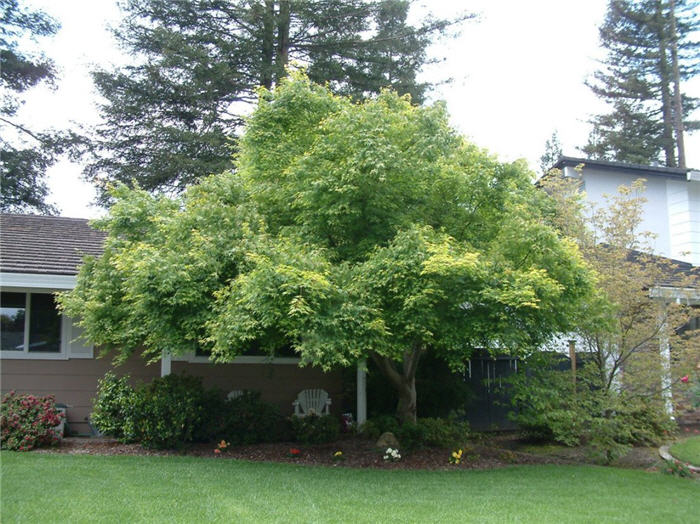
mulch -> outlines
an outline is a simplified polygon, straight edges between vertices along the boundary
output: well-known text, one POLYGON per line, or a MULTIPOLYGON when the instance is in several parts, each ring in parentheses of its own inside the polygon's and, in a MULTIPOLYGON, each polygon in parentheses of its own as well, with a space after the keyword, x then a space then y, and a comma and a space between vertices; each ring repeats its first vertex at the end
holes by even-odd
MULTIPOLYGON (((182 450, 147 450, 138 444, 124 444, 112 439, 102 438, 65 438, 56 447, 37 449, 35 453, 56 453, 80 455, 188 456, 203 457, 220 460, 233 459, 252 461, 359 468, 422 470, 443 470, 460 469, 485 470, 517 465, 558 464, 578 464, 591 463, 590 457, 575 448, 569 453, 544 455, 517 451, 517 440, 509 436, 492 438, 487 442, 476 442, 463 448, 463 458, 459 465, 449 464, 451 449, 421 449, 410 452, 402 452, 401 461, 390 462, 383 460, 383 450, 377 449, 372 441, 356 437, 348 437, 331 444, 313 445, 301 445, 297 443, 272 443, 236 446, 230 446, 220 453, 215 453, 216 443, 194 444, 182 450), (342 459, 338 460, 334 456, 337 451, 342 451, 342 459), (293 455, 290 450, 298 450, 298 454, 293 455)), ((649 469, 658 466, 658 456, 649 448, 636 448, 616 466, 649 469)))

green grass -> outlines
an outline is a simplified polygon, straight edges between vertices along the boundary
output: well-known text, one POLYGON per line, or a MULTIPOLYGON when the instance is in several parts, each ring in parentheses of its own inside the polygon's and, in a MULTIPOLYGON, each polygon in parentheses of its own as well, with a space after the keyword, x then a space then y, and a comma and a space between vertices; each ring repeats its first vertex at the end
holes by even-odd
POLYGON ((691 522, 697 518, 700 482, 636 470, 593 467, 546 466, 516 467, 487 471, 458 470, 442 472, 387 470, 361 470, 243 462, 231 460, 177 457, 89 456, 2 452, 1 522, 256 522, 552 522, 691 522))
POLYGON ((676 458, 684 462, 689 463, 695 466, 700 466, 700 436, 692 437, 673 445, 670 449, 670 453, 676 458))

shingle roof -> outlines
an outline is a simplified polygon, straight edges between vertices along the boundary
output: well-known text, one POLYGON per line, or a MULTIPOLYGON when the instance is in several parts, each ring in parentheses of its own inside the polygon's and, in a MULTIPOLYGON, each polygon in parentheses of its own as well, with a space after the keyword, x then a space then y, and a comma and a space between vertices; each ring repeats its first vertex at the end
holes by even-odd
POLYGON ((84 254, 97 255, 101 254, 105 234, 90 227, 86 219, 47 216, 0 214, 0 271, 12 273, 30 273, 64 275, 75 275, 84 254))

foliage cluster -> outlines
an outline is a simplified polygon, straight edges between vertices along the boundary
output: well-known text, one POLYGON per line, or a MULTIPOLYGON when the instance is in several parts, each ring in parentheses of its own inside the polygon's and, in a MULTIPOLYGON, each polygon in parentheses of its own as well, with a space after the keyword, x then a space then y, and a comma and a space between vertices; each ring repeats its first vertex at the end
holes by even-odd
POLYGON ((395 417, 386 415, 370 418, 364 423, 360 429, 361 434, 375 441, 384 432, 392 432, 400 443, 402 449, 411 450, 427 447, 448 448, 463 445, 469 437, 469 423, 452 418, 418 418, 415 422, 407 421, 401 422, 395 417))
POLYGON ((430 85, 417 79, 423 65, 434 61, 425 53, 432 42, 470 16, 464 15, 449 20, 430 17, 414 21, 408 20, 413 0, 230 0, 199 2, 173 2, 169 0, 129 0, 120 4, 124 16, 114 35, 136 62, 118 69, 98 69, 93 72, 94 82, 104 101, 100 108, 103 120, 91 137, 90 160, 85 175, 104 190, 106 181, 130 184, 135 180, 148 191, 178 192, 205 176, 234 168, 232 151, 259 86, 269 89, 282 82, 289 64, 304 63, 312 80, 359 100, 389 86, 412 97, 415 103, 421 103, 430 85))
POLYGON ((570 326, 573 312, 590 291, 591 277, 575 246, 546 222, 548 196, 532 186, 531 174, 522 163, 502 164, 457 135, 450 127, 444 106, 419 107, 390 90, 359 105, 295 72, 272 91, 261 90, 258 104, 241 139, 236 172, 207 177, 176 200, 118 186, 109 216, 96 224, 107 233, 104 255, 83 264, 76 289, 60 298, 66 314, 81 318, 86 338, 106 348, 118 348, 121 358, 142 348, 147 359, 158 360, 164 350, 181 354, 197 347, 211 351, 213 361, 230 361, 254 345, 271 354, 279 347, 291 346, 303 362, 327 369, 350 366, 362 358, 371 359, 398 394, 397 411, 403 419, 415 420, 417 407, 415 377, 422 358, 429 352, 454 369, 462 367, 474 348, 533 347, 570 326))
POLYGON ((118 377, 110 371, 99 382, 91 420, 102 433, 112 436, 124 442, 140 442, 144 447, 159 448, 176 448, 192 442, 205 442, 222 439, 231 444, 251 444, 286 440, 291 432, 303 443, 328 442, 338 437, 338 421, 332 417, 324 417, 321 421, 309 416, 304 424, 290 425, 281 415, 277 407, 262 400, 259 392, 247 391, 235 398, 225 399, 222 391, 216 388, 206 389, 199 377, 173 374, 154 379, 151 383, 134 386, 130 385, 128 376, 118 377))
POLYGON ((0 408, 0 443, 2 449, 21 451, 28 451, 34 448, 57 443, 61 439, 56 427, 65 416, 55 408, 54 396, 39 397, 32 395, 19 395, 11 391, 3 396, 0 408))
POLYGON ((0 88, 2 92, 0 99, 0 189, 2 196, 0 203, 0 211, 15 213, 37 212, 44 214, 54 214, 58 210, 47 201, 49 191, 46 181, 46 171, 69 146, 78 142, 72 133, 52 130, 37 130, 19 121, 18 112, 24 102, 23 96, 34 87, 42 84, 52 86, 57 74, 55 64, 42 53, 32 51, 32 41, 55 35, 60 26, 57 21, 42 11, 29 9, 17 0, 0 0, 0 88))
POLYGON ((338 439, 339 431, 339 421, 333 416, 312 414, 302 417, 294 416, 290 417, 291 429, 294 440, 303 444, 319 444, 332 442, 338 439))
POLYGON ((284 421, 277 407, 263 401, 259 392, 251 391, 245 391, 242 395, 225 401, 221 409, 221 425, 218 433, 229 442, 235 444, 252 444, 282 440, 285 432, 284 421))
POLYGON ((696 37, 700 23, 697 16, 697 0, 610 0, 604 23, 600 27, 601 44, 607 54, 600 69, 589 84, 594 93, 610 105, 610 112, 592 118, 593 130, 583 151, 588 157, 649 165, 662 159, 667 167, 685 167, 684 132, 697 130, 700 122, 691 119, 692 112, 697 109, 699 100, 684 93, 682 84, 697 75, 700 44, 696 37))
POLYGON ((175 448, 194 441, 206 441, 216 436, 218 432, 218 418, 221 413, 220 407, 223 403, 221 391, 204 389, 200 378, 184 375, 169 375, 155 379, 150 383, 133 387, 128 384, 128 377, 118 377, 109 371, 99 383, 92 416, 93 422, 100 431, 113 436, 125 442, 140 442, 144 447, 161 449, 166 448, 175 448))
POLYGON ((661 397, 640 397, 623 391, 611 391, 606 389, 594 364, 586 364, 578 371, 575 385, 570 371, 555 371, 550 360, 541 355, 532 357, 523 371, 509 378, 512 405, 514 409, 511 416, 528 438, 555 441, 568 446, 586 445, 605 461, 609 462, 622 455, 633 445, 657 445, 677 427, 665 411, 661 397))

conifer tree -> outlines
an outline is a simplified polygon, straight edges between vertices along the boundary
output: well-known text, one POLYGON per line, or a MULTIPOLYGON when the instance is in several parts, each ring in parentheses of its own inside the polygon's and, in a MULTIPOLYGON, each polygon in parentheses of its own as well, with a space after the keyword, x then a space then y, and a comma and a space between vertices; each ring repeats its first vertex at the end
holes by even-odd
POLYGON ((422 103, 430 84, 419 81, 416 76, 428 59, 425 51, 432 40, 471 15, 449 20, 427 18, 415 26, 407 22, 411 0, 127 0, 124 5, 125 20, 115 33, 122 47, 138 59, 136 63, 116 71, 99 70, 94 73, 95 84, 106 101, 101 107, 103 121, 94 134, 91 160, 84 175, 95 182, 121 181, 129 184, 135 179, 143 189, 178 193, 188 184, 208 175, 232 168, 238 132, 260 85, 269 89, 279 83, 290 63, 302 63, 313 82, 328 83, 332 90, 359 100, 388 86, 411 97, 415 103, 422 103))
POLYGON ((23 95, 32 88, 41 84, 53 84, 56 76, 55 66, 52 60, 40 53, 32 52, 27 49, 27 42, 54 35, 59 27, 58 23, 42 11, 33 11, 20 6, 18 0, 0 0, 0 139, 0 211, 17 213, 34 212, 53 215, 58 210, 47 201, 49 190, 45 181, 46 171, 74 138, 70 133, 51 130, 35 130, 20 121, 17 113, 23 103, 23 95))
POLYGON ((697 74, 700 69, 700 42, 694 40, 698 31, 697 2, 693 0, 610 0, 606 17, 600 29, 601 44, 607 53, 602 69, 595 73, 593 81, 588 84, 596 95, 608 102, 613 107, 609 113, 598 115, 591 120, 593 128, 587 145, 581 150, 590 157, 645 164, 661 161, 668 167, 685 167, 683 132, 698 129, 699 123, 690 119, 693 110, 698 107, 698 99, 686 96, 682 92, 682 83, 697 74))

